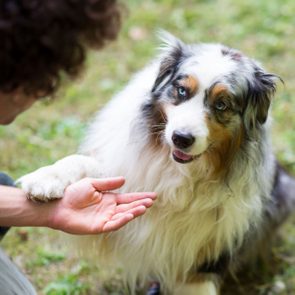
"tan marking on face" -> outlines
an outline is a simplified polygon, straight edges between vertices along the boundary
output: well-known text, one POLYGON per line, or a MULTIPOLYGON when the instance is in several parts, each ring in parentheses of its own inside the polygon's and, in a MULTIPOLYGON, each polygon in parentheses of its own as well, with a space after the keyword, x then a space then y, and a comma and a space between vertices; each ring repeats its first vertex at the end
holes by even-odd
POLYGON ((196 77, 192 76, 193 75, 189 75, 179 81, 179 86, 182 86, 186 88, 189 92, 190 97, 194 96, 197 92, 199 88, 199 82, 196 77))
POLYGON ((212 176, 215 178, 225 176, 229 172, 230 166, 232 162, 235 155, 240 148, 243 142, 244 138, 244 131, 242 125, 237 130, 233 131, 220 124, 213 119, 206 116, 206 121, 209 131, 208 139, 210 147, 205 154, 207 160, 213 168, 212 172, 212 176))
POLYGON ((230 93, 228 89, 225 85, 221 84, 216 84, 210 91, 209 93, 208 102, 210 108, 216 119, 219 123, 228 124, 231 120, 232 118, 235 114, 234 108, 235 104, 234 98, 232 93, 230 93), (220 102, 224 103, 226 107, 225 109, 220 111, 215 107, 217 103, 219 103, 220 102))
POLYGON ((213 96, 216 96, 220 94, 225 92, 226 94, 228 91, 228 90, 226 86, 222 84, 217 84, 212 88, 211 92, 213 96))
POLYGON ((216 84, 211 90, 209 94, 209 101, 210 103, 214 103, 215 100, 221 97, 229 97, 230 95, 230 94, 226 86, 222 84, 216 84))
POLYGON ((225 85, 218 83, 220 84, 216 84, 210 91, 209 96, 209 104, 213 104, 216 100, 220 98, 224 98, 226 101, 230 96, 231 98, 231 95, 229 91, 225 85))

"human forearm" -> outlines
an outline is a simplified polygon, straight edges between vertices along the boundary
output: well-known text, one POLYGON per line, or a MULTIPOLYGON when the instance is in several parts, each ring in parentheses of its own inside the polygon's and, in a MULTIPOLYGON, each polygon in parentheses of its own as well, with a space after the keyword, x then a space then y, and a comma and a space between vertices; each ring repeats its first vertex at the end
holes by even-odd
POLYGON ((32 202, 27 199, 25 193, 21 189, 10 187, 4 186, 0 186, 0 225, 3 226, 48 226, 48 221, 51 208, 51 204, 40 204, 32 202))

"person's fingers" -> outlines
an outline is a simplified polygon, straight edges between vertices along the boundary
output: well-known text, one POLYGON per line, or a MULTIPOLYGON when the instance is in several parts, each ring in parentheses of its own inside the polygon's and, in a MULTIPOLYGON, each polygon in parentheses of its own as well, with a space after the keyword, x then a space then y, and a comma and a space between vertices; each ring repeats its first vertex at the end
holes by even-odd
POLYGON ((135 207, 129 210, 124 212, 116 213, 111 219, 111 220, 115 220, 121 218, 125 215, 128 214, 132 214, 134 217, 135 218, 142 215, 146 212, 147 208, 147 207, 146 207, 142 205, 135 207))
POLYGON ((121 177, 104 178, 98 179, 100 178, 95 178, 91 179, 91 182, 95 189, 96 189, 99 191, 107 191, 117 189, 121 187, 125 182, 125 181, 124 177, 119 176, 121 177))
POLYGON ((116 197, 117 204, 126 204, 131 203, 138 200, 146 199, 148 198, 153 200, 156 199, 156 193, 152 192, 139 192, 137 193, 131 193, 121 194, 117 194, 116 197))
POLYGON ((122 204, 118 205, 116 209, 116 213, 121 213, 126 212, 131 209, 140 206, 145 206, 147 208, 151 207, 153 203, 153 200, 149 198, 144 198, 146 199, 139 200, 126 204, 122 204))
POLYGON ((130 221, 134 219, 134 216, 130 213, 128 214, 126 214, 117 219, 106 222, 104 226, 103 227, 102 232, 108 232, 116 230, 127 224, 130 221))
POLYGON ((143 215, 146 211, 147 208, 144 206, 139 206, 137 207, 132 209, 128 211, 129 212, 115 214, 111 220, 107 222, 106 223, 103 227, 103 232, 113 231, 119 229, 130 221, 139 216, 143 215))

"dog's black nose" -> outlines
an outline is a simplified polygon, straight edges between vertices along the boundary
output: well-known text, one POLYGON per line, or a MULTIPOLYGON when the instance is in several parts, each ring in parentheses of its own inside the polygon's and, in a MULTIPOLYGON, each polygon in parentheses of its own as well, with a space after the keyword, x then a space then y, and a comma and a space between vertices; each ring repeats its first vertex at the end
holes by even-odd
POLYGON ((192 134, 178 131, 174 131, 172 135, 172 140, 175 146, 181 149, 185 149, 189 147, 195 142, 195 138, 192 134))

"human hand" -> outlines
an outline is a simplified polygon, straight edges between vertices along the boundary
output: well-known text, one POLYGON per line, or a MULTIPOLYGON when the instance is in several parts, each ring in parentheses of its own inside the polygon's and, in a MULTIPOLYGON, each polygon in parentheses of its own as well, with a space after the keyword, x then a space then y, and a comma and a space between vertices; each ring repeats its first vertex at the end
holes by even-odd
POLYGON ((156 193, 125 193, 125 194, 109 192, 120 187, 126 182, 123 177, 110 178, 99 179, 91 178, 85 178, 68 186, 65 190, 64 197, 51 203, 53 207, 49 219, 49 226, 72 234, 94 234, 112 231, 116 230, 123 226, 135 218, 145 213, 146 209, 152 205, 156 197, 156 193))

